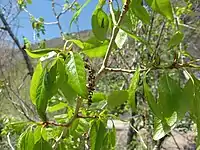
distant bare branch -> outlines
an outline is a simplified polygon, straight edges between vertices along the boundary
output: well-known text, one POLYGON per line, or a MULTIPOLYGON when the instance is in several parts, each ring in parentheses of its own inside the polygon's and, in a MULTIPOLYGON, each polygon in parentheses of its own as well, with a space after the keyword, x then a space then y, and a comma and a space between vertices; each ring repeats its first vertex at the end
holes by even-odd
POLYGON ((29 72, 29 75, 32 76, 33 76, 33 68, 30 60, 24 49, 20 46, 20 43, 16 37, 13 33, 11 29, 4 16, 4 15, 0 9, 0 18, 5 27, 7 32, 8 32, 10 36, 13 40, 21 52, 23 56, 26 63, 27 68, 29 72))

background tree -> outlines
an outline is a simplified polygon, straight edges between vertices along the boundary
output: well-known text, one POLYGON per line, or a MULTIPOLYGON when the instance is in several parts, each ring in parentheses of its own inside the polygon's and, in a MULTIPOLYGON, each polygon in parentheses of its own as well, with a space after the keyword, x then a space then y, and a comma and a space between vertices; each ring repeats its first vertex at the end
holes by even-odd
MULTIPOLYGON (((41 34, 45 34, 45 25, 58 25, 62 39, 62 43, 55 47, 51 47, 43 40, 37 45, 31 45, 27 38, 24 38, 25 47, 25 51, 21 47, 11 33, 12 29, 8 28, 8 20, 2 18, 6 18, 6 12, 1 11, 2 29, 6 29, 9 34, 24 56, 27 54, 33 58, 40 59, 36 62, 31 60, 35 67, 30 86, 30 94, 26 89, 29 85, 29 81, 23 82, 20 87, 25 87, 24 92, 19 92, 19 86, 15 87, 16 91, 12 88, 16 81, 19 82, 18 77, 12 80, 12 87, 7 81, 8 77, 4 76, 2 82, 2 90, 7 92, 8 98, 13 102, 17 102, 8 94, 12 93, 17 98, 18 106, 21 110, 28 121, 23 118, 9 121, 3 120, 4 127, 2 134, 7 136, 9 146, 13 148, 16 144, 18 149, 116 149, 116 133, 114 120, 122 120, 129 123, 128 142, 127 149, 151 149, 156 148, 160 149, 166 136, 174 135, 170 132, 187 124, 186 129, 191 130, 191 124, 196 124, 197 134, 199 131, 199 84, 198 75, 195 74, 199 67, 198 63, 199 59, 188 52, 189 49, 197 49, 197 42, 192 40, 188 42, 188 38, 193 33, 195 41, 198 34, 199 18, 198 11, 199 5, 199 1, 175 1, 163 0, 162 2, 157 0, 135 1, 131 0, 115 1, 100 0, 96 7, 91 17, 92 32, 88 38, 70 36, 64 32, 59 18, 70 10, 75 11, 70 26, 77 22, 79 16, 82 10, 86 8, 90 0, 81 5, 76 1, 67 1, 61 5, 52 0, 52 10, 56 20, 55 22, 47 22, 41 17, 36 19, 26 8, 27 4, 31 4, 31 0, 18 0, 19 9, 28 13, 30 17, 30 21, 38 39, 40 39, 41 34), (15 141, 10 142, 10 135, 16 135, 17 141, 17 145, 15 141), (30 104, 28 93, 34 108, 30 104), (125 113, 130 114, 125 118, 123 117, 125 113), (108 122, 112 122, 110 126, 106 126, 108 122), (110 8, 108 13, 105 8, 110 8), (142 136, 140 131, 144 131, 142 136), (20 122, 12 122, 18 120, 20 122)), ((31 74, 30 63, 27 63, 27 57, 24 57, 30 76, 31 74)), ((197 147, 199 144, 199 133, 196 141, 197 147)), ((2 75, 8 72, 2 71, 2 75)))

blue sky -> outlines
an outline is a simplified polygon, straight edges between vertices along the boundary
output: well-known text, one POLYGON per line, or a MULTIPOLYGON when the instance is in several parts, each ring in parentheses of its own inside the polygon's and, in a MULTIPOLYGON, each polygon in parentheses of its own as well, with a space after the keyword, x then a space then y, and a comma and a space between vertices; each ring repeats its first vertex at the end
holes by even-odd
MULTIPOLYGON (((31 5, 28 5, 27 10, 36 17, 40 17, 40 16, 44 17, 45 22, 52 22, 56 21, 51 8, 51 0, 31 0, 33 1, 31 5)), ((30 41, 34 42, 33 33, 34 33, 30 22, 28 14, 26 12, 22 12, 19 16, 18 18, 20 25, 20 27, 18 31, 18 37, 21 41, 23 35, 24 36, 27 37, 30 41)), ((98 2, 98 0, 91 0, 91 1, 83 10, 79 18, 79 29, 82 30, 91 29, 91 17, 92 13, 95 8, 95 6, 98 2)), ((43 36, 40 38, 50 39, 55 37, 59 37, 60 35, 59 29, 58 29, 57 25, 47 25, 46 28, 46 32, 45 36, 43 36)), ((60 18, 61 22, 64 32, 70 32, 69 29, 69 24, 73 14, 72 12, 68 12, 60 18)), ((73 24, 72 29, 71 27, 71 32, 76 32, 77 30, 77 26, 73 24)), ((82 4, 86 1, 84 0, 76 0, 80 3, 82 4)), ((59 2, 61 3, 65 0, 55 0, 55 2, 59 2)))

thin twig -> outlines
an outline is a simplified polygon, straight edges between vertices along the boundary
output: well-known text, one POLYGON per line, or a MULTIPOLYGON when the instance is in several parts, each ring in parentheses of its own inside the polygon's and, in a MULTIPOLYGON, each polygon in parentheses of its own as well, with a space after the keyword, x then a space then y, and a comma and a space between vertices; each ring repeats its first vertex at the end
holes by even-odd
MULTIPOLYGON (((155 66, 151 68, 148 68, 140 69, 140 72, 142 72, 146 71, 150 69, 151 70, 156 70, 171 69, 176 69, 185 68, 189 68, 200 69, 200 66, 195 66, 189 62, 190 63, 181 64, 175 63, 177 64, 172 63, 174 64, 167 66, 155 66)), ((118 72, 122 73, 120 72, 129 73, 135 73, 136 71, 136 69, 129 69, 115 68, 111 68, 107 67, 103 70, 111 72, 118 72)))
POLYGON ((11 149, 11 150, 15 150, 15 149, 12 145, 10 139, 10 131, 7 135, 8 146, 9 145, 11 149))
POLYGON ((159 47, 161 38, 165 27, 166 22, 163 22, 162 26, 161 27, 158 39, 155 47, 157 49, 155 50, 156 52, 159 47))
MULTIPOLYGON (((112 32, 111 38, 108 46, 106 54, 104 58, 103 63, 100 70, 98 72, 96 77, 96 81, 100 78, 101 74, 105 71, 105 69, 107 66, 109 58, 113 45, 115 41, 115 39, 117 35, 119 29, 117 28, 121 23, 128 9, 129 3, 130 5, 130 0, 126 0, 125 4, 124 2, 123 10, 122 10, 117 23, 115 24, 114 25, 112 32)), ((112 0, 110 0, 109 3, 111 11, 112 13, 112 0)))
POLYGON ((28 14, 30 18, 33 17, 34 17, 36 21, 42 23, 44 23, 46 25, 56 25, 57 23, 57 21, 53 22, 41 22, 39 19, 35 18, 33 14, 32 14, 25 8, 22 9, 27 13, 28 13, 28 14))
POLYGON ((53 122, 47 121, 49 122, 44 122, 43 124, 47 126, 50 125, 57 126, 66 127, 70 127, 72 124, 78 117, 79 110, 82 104, 82 98, 78 97, 77 99, 76 106, 74 114, 70 120, 66 123, 64 124, 60 124, 53 122))
POLYGON ((26 63, 27 68, 29 72, 29 74, 32 78, 33 74, 33 68, 30 60, 24 49, 20 46, 20 43, 16 37, 13 33, 9 25, 4 17, 4 15, 0 9, 0 18, 6 29, 10 36, 13 40, 23 55, 24 59, 26 63))
POLYGON ((56 148, 57 145, 62 138, 64 132, 62 131, 60 135, 56 140, 52 147, 53 149, 56 148))
POLYGON ((147 41, 149 43, 151 39, 152 32, 154 19, 154 12, 153 12, 150 25, 149 30, 149 31, 147 38, 148 36, 147 41))
POLYGON ((173 134, 171 133, 170 133, 174 141, 174 143, 175 143, 178 150, 182 150, 181 149, 178 144, 173 134))
POLYGON ((55 17, 57 21, 56 20, 56 24, 57 24, 60 31, 61 36, 63 37, 63 31, 62 27, 60 23, 60 17, 68 11, 73 7, 76 1, 76 0, 73 1, 68 8, 64 10, 58 14, 57 13, 55 7, 55 2, 56 1, 52 0, 52 10, 55 17))
POLYGON ((140 131, 136 131, 138 130, 134 127, 133 126, 133 125, 129 123, 130 127, 137 133, 139 137, 143 147, 146 149, 147 149, 147 146, 144 141, 140 133, 138 132, 140 131))

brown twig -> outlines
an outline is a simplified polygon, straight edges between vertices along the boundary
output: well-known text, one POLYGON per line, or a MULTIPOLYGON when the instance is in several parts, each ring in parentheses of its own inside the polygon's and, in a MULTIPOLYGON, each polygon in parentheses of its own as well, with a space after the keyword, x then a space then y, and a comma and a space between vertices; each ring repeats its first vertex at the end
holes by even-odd
POLYGON ((63 32, 62 27, 60 23, 60 17, 68 11, 73 7, 76 1, 76 0, 73 1, 69 7, 58 14, 57 13, 55 9, 55 2, 56 1, 52 0, 52 10, 54 15, 56 19, 57 20, 55 24, 57 24, 60 31, 61 36, 63 37, 63 32))
MULTIPOLYGON (((185 68, 189 68, 200 69, 200 66, 193 66, 193 63, 192 65, 189 61, 188 63, 181 64, 177 63, 173 63, 172 65, 166 66, 155 66, 151 68, 148 68, 140 69, 140 72, 142 72, 146 71, 150 69, 151 70, 156 70, 171 69, 176 69, 185 68)), ((129 69, 115 68, 111 68, 107 67, 103 69, 106 71, 113 72, 117 72, 122 73, 120 72, 129 73, 134 73, 137 71, 134 69, 129 69)))
POLYGON ((19 42, 15 35, 13 33, 9 25, 4 17, 4 15, 0 9, 0 18, 5 27, 7 32, 8 32, 10 36, 13 40, 21 52, 23 56, 26 63, 27 68, 29 72, 29 74, 32 78, 33 74, 33 70, 34 71, 30 60, 24 49, 21 47, 19 42))

